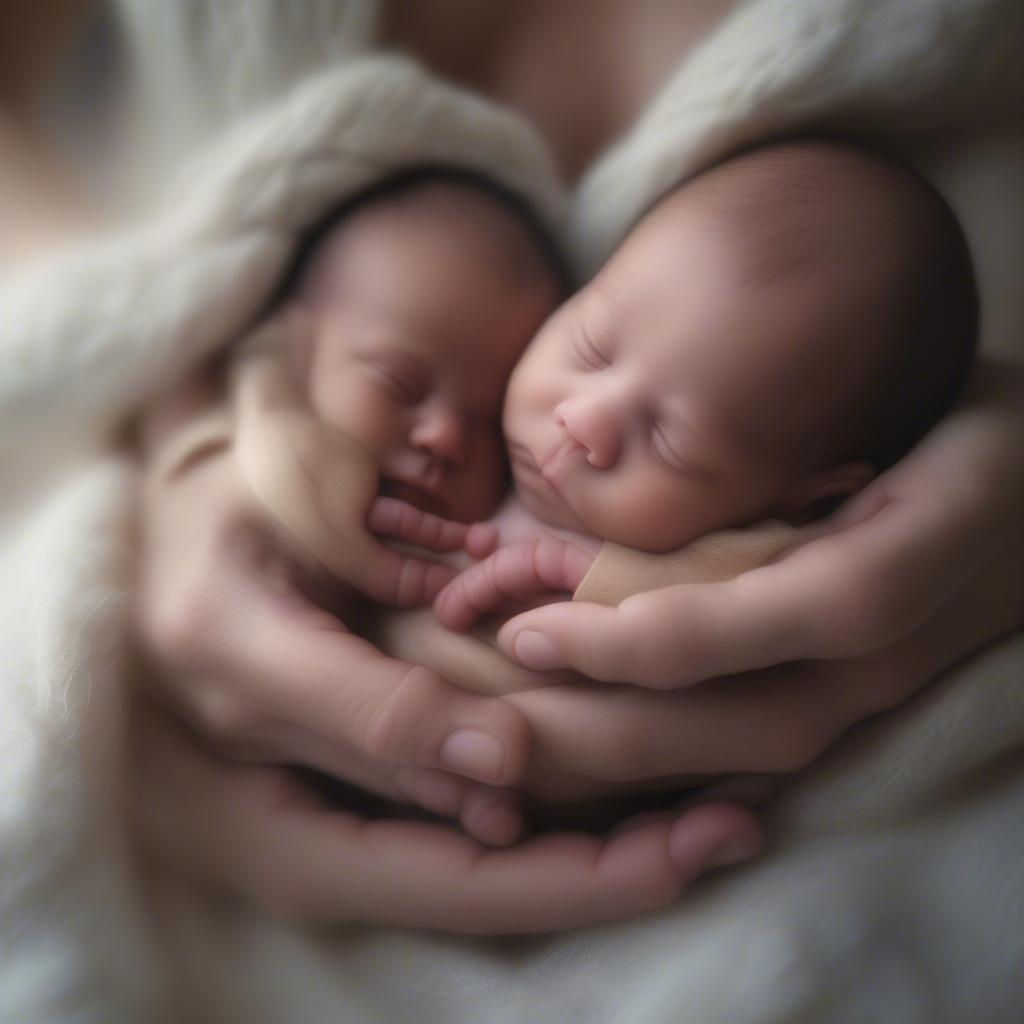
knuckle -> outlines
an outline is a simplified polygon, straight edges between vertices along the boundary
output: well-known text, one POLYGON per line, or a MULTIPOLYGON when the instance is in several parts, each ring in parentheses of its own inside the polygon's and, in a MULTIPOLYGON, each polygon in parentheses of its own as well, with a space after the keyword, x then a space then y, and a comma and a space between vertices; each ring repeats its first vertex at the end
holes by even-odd
POLYGON ((195 694, 192 701, 192 712, 201 729, 217 741, 220 748, 236 757, 243 758, 259 752, 265 719, 250 705, 233 695, 212 687, 195 694))
POLYGON ((207 648, 210 625, 209 616, 204 606, 202 588, 194 583, 169 590, 143 613, 142 631, 145 642, 165 665, 185 669, 197 668, 202 662, 207 648))
POLYGON ((422 530, 425 542, 430 546, 435 546, 440 544, 444 538, 445 532, 445 522, 437 516, 431 515, 424 515, 422 522, 422 530))
POLYGON ((407 504, 403 504, 398 507, 398 531, 402 536, 413 537, 417 534, 417 525, 423 526, 423 532, 427 534, 429 525, 425 519, 418 522, 416 517, 414 508, 407 504))
POLYGON ((426 565, 412 558, 403 558, 400 565, 395 588, 395 602, 403 606, 416 604, 420 602, 425 591, 426 565))
POLYGON ((420 738, 426 730, 438 708, 442 707, 447 687, 439 676, 422 666, 410 666, 398 684, 381 698, 368 703, 356 716, 355 729, 356 742, 369 756, 387 761, 407 761, 415 756, 420 738))
POLYGON ((546 580, 549 568, 557 563, 561 553, 558 540, 547 535, 543 535, 533 539, 525 553, 528 560, 529 570, 538 580, 546 580))
MULTIPOLYGON (((489 597, 500 599, 506 597, 503 581, 513 566, 510 560, 511 556, 503 551, 499 551, 496 557, 488 559, 479 565, 479 571, 468 574, 470 580, 475 584, 475 606, 478 611, 487 607, 489 597)), ((470 593, 467 584, 467 598, 474 601, 474 595, 470 593)))
POLYGON ((670 688, 676 686, 683 667, 680 650, 688 650, 688 656, 693 656, 692 645, 687 642, 688 631, 684 622, 673 622, 671 636, 664 630, 653 630, 644 604, 628 599, 617 608, 616 621, 621 629, 603 631, 594 649, 601 665, 605 666, 609 677, 618 681, 635 683, 654 688, 670 688))

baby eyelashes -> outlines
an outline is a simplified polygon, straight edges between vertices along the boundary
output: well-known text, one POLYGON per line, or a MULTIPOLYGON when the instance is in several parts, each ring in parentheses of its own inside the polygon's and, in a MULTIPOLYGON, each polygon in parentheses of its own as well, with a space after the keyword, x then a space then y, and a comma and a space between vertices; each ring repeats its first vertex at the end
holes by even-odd
POLYGON ((533 598, 554 593, 571 593, 576 590, 594 561, 595 554, 571 542, 551 535, 540 535, 504 546, 462 572, 443 588, 434 602, 435 613, 441 624, 450 629, 460 631, 469 628, 477 619, 510 603, 521 603, 533 598))

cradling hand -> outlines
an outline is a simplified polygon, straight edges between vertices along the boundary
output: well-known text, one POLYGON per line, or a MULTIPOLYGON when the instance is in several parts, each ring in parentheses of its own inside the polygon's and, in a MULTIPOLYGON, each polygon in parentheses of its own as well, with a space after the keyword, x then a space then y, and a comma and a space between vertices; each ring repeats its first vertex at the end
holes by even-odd
POLYGON ((523 715, 504 702, 467 693, 425 668, 389 658, 347 629, 341 620, 305 597, 296 560, 289 557, 278 535, 260 521, 227 451, 211 449, 176 473, 149 472, 144 483, 138 628, 149 671, 168 706, 193 724, 210 745, 223 755, 250 761, 308 764, 386 794, 409 795, 438 812, 461 817, 470 830, 499 842, 514 837, 508 812, 496 832, 484 823, 485 812, 495 806, 517 813, 503 790, 523 778, 530 741, 523 715))
POLYGON ((632 785, 689 772, 790 772, 807 764, 854 722, 898 704, 950 665, 1024 623, 1024 557, 1019 516, 1024 505, 1024 386, 1018 369, 982 366, 967 399, 906 458, 881 476, 829 520, 805 529, 804 539, 774 562, 725 583, 678 586, 631 597, 615 608, 575 603, 551 604, 513 618, 500 632, 501 649, 524 665, 543 671, 571 667, 595 679, 635 686, 553 685, 508 697, 532 722, 535 750, 532 785, 566 798, 611 785, 632 785))

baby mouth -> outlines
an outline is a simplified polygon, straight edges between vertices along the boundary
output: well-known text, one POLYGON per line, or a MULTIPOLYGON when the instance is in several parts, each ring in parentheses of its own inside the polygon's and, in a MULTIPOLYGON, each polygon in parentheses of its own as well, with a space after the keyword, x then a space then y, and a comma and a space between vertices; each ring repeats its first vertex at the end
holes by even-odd
POLYGON ((572 438, 566 438, 540 466, 541 475, 548 483, 557 488, 563 483, 580 459, 581 455, 585 450, 584 446, 572 438))
POLYGON ((561 486, 572 471, 573 465, 586 450, 577 442, 562 442, 556 450, 541 463, 524 444, 510 442, 509 448, 514 470, 517 491, 527 508, 542 521, 582 532, 587 530, 570 503, 570 496, 563 492, 561 486))
POLYGON ((411 483, 393 479, 386 478, 381 481, 379 494, 409 503, 422 511, 443 517, 447 517, 447 509, 445 504, 434 494, 430 491, 411 483))

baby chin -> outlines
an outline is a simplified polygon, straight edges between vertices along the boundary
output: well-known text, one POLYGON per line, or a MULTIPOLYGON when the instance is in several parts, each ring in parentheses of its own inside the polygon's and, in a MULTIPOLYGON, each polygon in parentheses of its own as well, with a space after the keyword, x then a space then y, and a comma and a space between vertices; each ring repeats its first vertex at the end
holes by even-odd
POLYGON ((445 502, 441 498, 429 491, 412 484, 386 478, 381 481, 379 492, 381 496, 394 498, 408 503, 422 511, 446 518, 450 517, 450 513, 445 502))
POLYGON ((546 524, 583 533, 592 533, 575 512, 564 494, 565 484, 568 477, 568 461, 571 455, 561 457, 557 472, 552 478, 548 475, 551 459, 546 464, 543 472, 526 449, 519 446, 510 446, 510 455, 514 482, 517 496, 532 515, 546 524))

